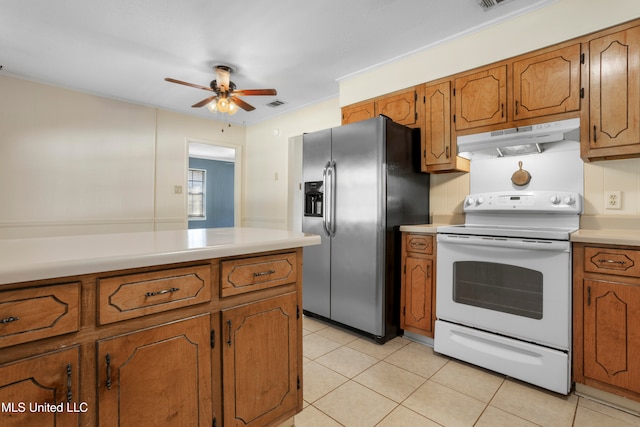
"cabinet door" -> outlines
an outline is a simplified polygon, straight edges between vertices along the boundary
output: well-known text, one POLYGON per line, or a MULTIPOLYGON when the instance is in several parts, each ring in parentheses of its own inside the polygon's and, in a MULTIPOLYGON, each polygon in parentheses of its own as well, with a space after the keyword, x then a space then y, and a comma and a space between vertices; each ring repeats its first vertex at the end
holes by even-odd
POLYGON ((455 114, 456 128, 458 130, 503 123, 507 122, 506 103, 506 65, 483 71, 455 79, 454 91, 456 110, 455 114))
POLYGON ((208 426, 212 425, 210 315, 206 314, 136 332, 98 341, 98 384, 99 426, 208 426))
POLYGON ((590 115, 589 142, 591 148, 635 146, 624 148, 638 154, 640 149, 640 26, 628 30, 592 40, 589 44, 590 55, 590 115))
POLYGON ((79 384, 78 378, 79 356, 78 346, 64 350, 46 354, 0 366, 0 401, 2 405, 0 412, 0 424, 4 427, 42 426, 61 427, 78 425, 79 412, 88 409, 78 396, 79 384))
POLYGON ((514 120, 580 110, 580 44, 571 46, 548 53, 524 59, 513 63, 514 111, 514 120))
POLYGON ((424 149, 423 149, 425 165, 430 166, 430 165, 449 164, 451 160, 451 156, 458 154, 451 149, 452 142, 451 137, 451 123, 450 82, 447 82, 425 87, 425 115, 424 138, 424 149))
POLYGON ((397 94, 386 96, 376 101, 375 107, 375 111, 379 114, 385 115, 395 122, 407 126, 413 125, 417 122, 416 105, 416 91, 412 89, 397 94))
POLYGON ((433 295, 433 260, 422 257, 413 255, 409 253, 405 259, 403 274, 404 302, 401 315, 401 328, 410 331, 433 337, 432 307, 433 295))
POLYGON ((590 280, 584 280, 584 375, 590 378, 636 392, 640 392, 640 286, 627 284, 590 280))
POLYGON ((264 426, 289 413, 293 417, 297 406, 297 363, 296 354, 297 348, 296 293, 291 293, 281 296, 222 311, 223 344, 222 357, 223 370, 224 426, 264 426))
POLYGON ((366 120, 375 117, 375 103, 372 101, 369 102, 361 103, 346 106, 342 108, 342 123, 343 125, 356 122, 366 120))

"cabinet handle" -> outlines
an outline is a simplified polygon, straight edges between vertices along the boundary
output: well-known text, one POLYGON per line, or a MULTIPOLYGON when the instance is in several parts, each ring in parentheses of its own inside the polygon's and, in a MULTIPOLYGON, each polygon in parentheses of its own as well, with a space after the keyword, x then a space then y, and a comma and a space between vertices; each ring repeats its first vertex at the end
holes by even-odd
POLYGON ((597 142, 597 138, 596 134, 597 128, 595 124, 593 127, 593 142, 595 143, 597 142))
POLYGON ((427 270, 426 272, 427 278, 431 278, 430 266, 428 264, 427 266, 427 270))
POLYGON ((587 287, 587 305, 590 306, 591 304, 591 286, 587 287))
POLYGON ((10 316, 8 317, 0 320, 1 325, 2 324, 5 324, 17 321, 19 320, 19 317, 15 316, 10 316))
POLYGON ((232 333, 232 322, 231 320, 227 320, 228 330, 228 340, 226 341, 229 347, 232 345, 232 341, 231 337, 232 333))
POLYGON ((269 270, 264 272, 259 272, 253 273, 254 278, 255 277, 258 277, 266 275, 274 274, 277 271, 273 270, 269 270))
POLYGON ((71 402, 72 398, 72 367, 70 363, 68 363, 66 367, 67 379, 67 391, 66 396, 67 398, 67 402, 71 402))
POLYGON ((504 103, 501 103, 501 117, 505 118, 504 117, 504 103))
POLYGON ((617 264, 623 265, 626 264, 626 261, 622 261, 609 259, 600 259, 599 258, 598 263, 617 264))
POLYGON ((150 297, 164 294, 176 292, 180 290, 180 289, 176 287, 173 287, 171 288, 159 291, 149 292, 145 293, 146 298, 147 297, 150 297))
POLYGON ((106 362, 106 375, 107 373, 106 386, 107 390, 110 390, 112 385, 111 380, 111 359, 110 354, 107 354, 105 358, 106 362))
POLYGON ((517 99, 515 102, 515 115, 518 115, 518 109, 519 103, 517 99))
POLYGON ((449 147, 448 145, 445 149, 446 158, 449 158, 450 157, 449 150, 450 152, 449 147))

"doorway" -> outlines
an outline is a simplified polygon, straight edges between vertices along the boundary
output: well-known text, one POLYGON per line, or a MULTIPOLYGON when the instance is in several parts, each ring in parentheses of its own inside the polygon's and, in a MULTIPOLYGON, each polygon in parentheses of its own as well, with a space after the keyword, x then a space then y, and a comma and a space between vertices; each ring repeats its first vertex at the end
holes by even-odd
POLYGON ((187 195, 186 199, 188 220, 188 228, 209 228, 232 227, 240 224, 241 152, 241 147, 213 142, 188 140, 187 179, 187 195), (194 183, 191 179, 194 171, 198 171, 196 176, 202 177, 203 181, 194 183))

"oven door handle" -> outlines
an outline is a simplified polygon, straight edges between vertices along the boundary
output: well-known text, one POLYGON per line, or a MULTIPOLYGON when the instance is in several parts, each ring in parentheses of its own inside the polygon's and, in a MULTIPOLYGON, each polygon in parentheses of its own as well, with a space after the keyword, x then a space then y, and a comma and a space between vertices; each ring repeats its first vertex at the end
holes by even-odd
POLYGON ((570 252, 570 242, 564 241, 507 238, 484 236, 450 235, 448 234, 438 234, 437 239, 438 243, 444 243, 479 246, 492 247, 497 247, 513 249, 544 250, 549 251, 566 252, 570 252))

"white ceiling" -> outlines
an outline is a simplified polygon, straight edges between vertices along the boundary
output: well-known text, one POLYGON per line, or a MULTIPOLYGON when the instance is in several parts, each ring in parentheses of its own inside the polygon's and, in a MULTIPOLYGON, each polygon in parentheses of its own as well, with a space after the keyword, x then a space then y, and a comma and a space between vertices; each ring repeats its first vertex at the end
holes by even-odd
POLYGON ((178 112, 250 125, 322 100, 337 96, 339 79, 386 62, 463 33, 478 29, 552 3, 558 0, 509 0, 488 11, 482 9, 476 0, 189 0, 0 0, 0 73, 90 93, 178 112), (211 114, 206 108, 193 109, 189 106, 212 94, 203 90, 165 82, 163 78, 169 77, 205 86, 214 78, 213 65, 229 64, 237 70, 231 77, 239 89, 276 88, 278 96, 250 96, 242 98, 257 108, 251 112, 242 111, 231 117, 211 114), (265 105, 275 100, 284 101, 284 106, 273 108, 265 105))

